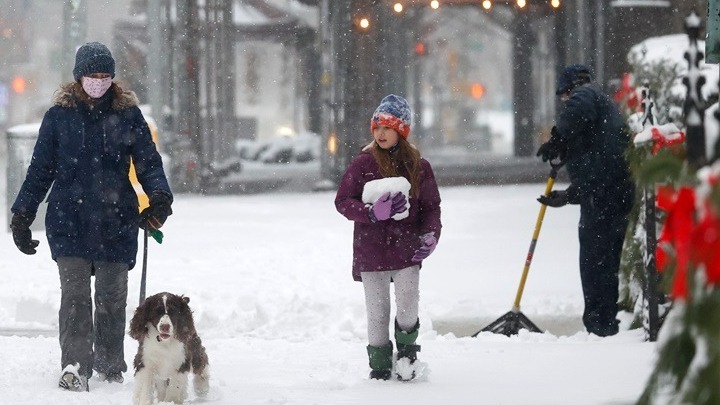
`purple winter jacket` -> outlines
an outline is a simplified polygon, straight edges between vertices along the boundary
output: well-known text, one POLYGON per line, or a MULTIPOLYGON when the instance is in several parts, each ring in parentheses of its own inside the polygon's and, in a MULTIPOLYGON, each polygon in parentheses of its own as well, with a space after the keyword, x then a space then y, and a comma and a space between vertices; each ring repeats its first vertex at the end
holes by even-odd
POLYGON ((335 200, 336 210, 354 223, 353 260, 352 273, 354 281, 361 281, 360 272, 385 271, 403 269, 419 263, 410 261, 415 251, 421 247, 422 243, 420 236, 429 232, 434 232, 436 239, 440 239, 441 223, 440 195, 431 166, 425 159, 421 159, 420 188, 419 198, 409 197, 410 208, 408 217, 400 220, 391 219, 372 223, 368 216, 368 207, 362 201, 363 186, 370 181, 383 178, 373 155, 368 151, 362 151, 350 164, 343 176, 335 200))

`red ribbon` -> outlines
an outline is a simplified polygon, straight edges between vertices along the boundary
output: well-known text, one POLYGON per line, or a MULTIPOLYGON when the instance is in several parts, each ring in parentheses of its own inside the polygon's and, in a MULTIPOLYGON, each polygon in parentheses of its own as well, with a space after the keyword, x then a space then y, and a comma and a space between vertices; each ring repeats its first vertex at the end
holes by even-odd
MULTIPOLYGON (((678 192, 674 202, 669 208, 667 217, 659 238, 655 254, 658 270, 662 272, 667 266, 668 262, 666 249, 671 246, 675 249, 676 268, 670 295, 675 298, 686 298, 688 294, 687 278, 690 255, 691 240, 693 235, 695 216, 695 192, 693 188, 682 187, 678 192)), ((666 207, 669 202, 665 201, 666 207)))
POLYGON ((614 100, 619 103, 623 103, 627 106, 630 111, 636 111, 640 103, 635 90, 630 84, 632 77, 630 73, 624 73, 622 78, 621 87, 617 90, 613 96, 614 100))
POLYGON ((679 132, 680 136, 676 138, 669 139, 660 132, 656 127, 651 127, 651 134, 653 142, 652 152, 654 156, 661 148, 666 146, 670 146, 683 143, 685 140, 685 133, 681 131, 679 132))
POLYGON ((697 265, 703 265, 707 276, 707 283, 711 285, 717 285, 720 281, 720 219, 708 203, 706 204, 705 215, 699 223, 693 233, 690 257, 691 261, 697 265))

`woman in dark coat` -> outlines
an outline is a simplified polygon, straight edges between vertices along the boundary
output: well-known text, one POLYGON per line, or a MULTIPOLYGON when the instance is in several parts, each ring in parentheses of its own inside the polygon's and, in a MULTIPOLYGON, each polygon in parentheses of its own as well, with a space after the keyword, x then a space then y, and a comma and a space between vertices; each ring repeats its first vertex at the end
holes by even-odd
POLYGON ((87 380, 95 369, 102 379, 112 382, 123 382, 122 372, 127 370, 123 349, 128 272, 135 264, 138 246, 138 227, 142 226, 152 230, 160 227, 171 213, 172 194, 163 169, 161 158, 154 145, 148 126, 139 109, 137 97, 112 80, 115 74, 115 64, 109 49, 97 41, 78 48, 73 72, 75 81, 62 86, 56 93, 51 107, 44 116, 26 178, 11 209, 13 215, 11 227, 15 244, 24 254, 34 254, 39 241, 33 240, 29 227, 34 220, 39 205, 47 194, 46 233, 53 260, 58 264, 62 294, 59 320, 62 374, 59 387, 73 391, 88 391, 87 380), (128 178, 131 159, 135 166, 138 179, 150 201, 150 206, 139 216, 137 195, 128 178), (95 307, 94 322, 91 296, 91 278, 95 275, 95 307))
POLYGON ((370 378, 387 380, 391 377, 393 347, 389 337, 390 309, 390 283, 394 281, 397 312, 395 322, 395 338, 398 351, 396 372, 398 379, 407 380, 415 377, 414 367, 420 346, 415 344, 418 334, 419 271, 423 260, 433 252, 440 236, 441 229, 439 192, 431 166, 407 140, 410 129, 410 110, 406 99, 393 95, 387 95, 372 116, 371 129, 374 140, 351 163, 344 174, 335 199, 336 210, 354 223, 353 261, 352 272, 354 281, 363 281, 366 299, 369 344, 367 348, 371 370, 370 378), (398 189, 386 192, 374 201, 363 201, 363 194, 373 181, 399 177, 405 178, 410 185, 408 196, 398 189))

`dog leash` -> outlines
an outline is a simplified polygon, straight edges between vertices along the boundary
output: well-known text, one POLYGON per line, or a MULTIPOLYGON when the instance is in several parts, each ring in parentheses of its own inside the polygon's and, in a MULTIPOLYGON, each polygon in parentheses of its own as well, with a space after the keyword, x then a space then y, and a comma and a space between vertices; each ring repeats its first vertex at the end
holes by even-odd
POLYGON ((143 229, 143 255, 142 268, 140 288, 139 305, 142 305, 145 300, 146 290, 147 263, 148 247, 148 233, 147 229, 143 229))
POLYGON ((149 232, 146 228, 143 231, 143 258, 141 278, 140 292, 139 299, 139 304, 142 305, 145 300, 146 296, 146 289, 147 267, 148 245, 148 235, 152 236, 159 244, 162 244, 163 239, 163 235, 162 231, 156 229, 149 232))

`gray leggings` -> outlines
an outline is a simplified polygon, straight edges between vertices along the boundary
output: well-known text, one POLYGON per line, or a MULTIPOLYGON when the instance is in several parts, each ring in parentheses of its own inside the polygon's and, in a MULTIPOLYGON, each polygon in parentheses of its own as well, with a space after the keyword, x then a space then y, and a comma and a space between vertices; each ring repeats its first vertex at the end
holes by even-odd
POLYGON ((127 368, 124 358, 125 315, 128 283, 128 265, 124 263, 93 262, 79 257, 57 257, 62 295, 59 316, 59 337, 61 349, 61 360, 63 368, 69 364, 79 363, 79 374, 90 378, 93 368, 102 373, 125 372, 127 368), (91 277, 94 270, 95 276, 95 312, 93 317, 91 290, 91 277))
POLYGON ((387 345, 390 340, 389 328, 391 307, 390 294, 391 281, 395 284, 396 319, 401 329, 408 332, 414 328, 418 320, 419 288, 419 266, 415 265, 404 269, 379 272, 362 272, 361 274, 365 295, 367 315, 369 345, 378 347, 387 345))

